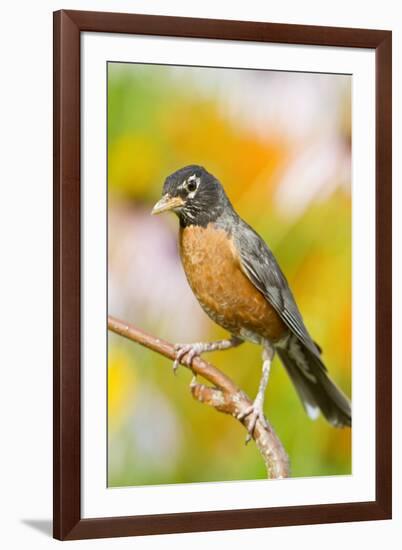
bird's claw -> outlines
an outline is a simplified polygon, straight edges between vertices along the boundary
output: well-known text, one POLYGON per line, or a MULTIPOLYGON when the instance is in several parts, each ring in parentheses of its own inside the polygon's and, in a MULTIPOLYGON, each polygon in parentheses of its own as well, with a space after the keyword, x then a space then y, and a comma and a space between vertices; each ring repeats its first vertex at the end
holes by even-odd
POLYGON ((252 405, 245 410, 240 413, 237 418, 240 420, 246 419, 245 418, 250 415, 250 420, 248 426, 247 425, 248 434, 245 441, 245 445, 249 443, 253 436, 257 421, 260 421, 264 428, 268 428, 268 424, 265 418, 262 406, 260 402, 256 400, 252 405))
POLYGON ((175 375, 178 368, 184 357, 185 357, 185 363, 190 367, 195 356, 199 356, 202 351, 202 346, 199 344, 175 344, 174 348, 176 352, 176 357, 173 364, 173 371, 175 375))

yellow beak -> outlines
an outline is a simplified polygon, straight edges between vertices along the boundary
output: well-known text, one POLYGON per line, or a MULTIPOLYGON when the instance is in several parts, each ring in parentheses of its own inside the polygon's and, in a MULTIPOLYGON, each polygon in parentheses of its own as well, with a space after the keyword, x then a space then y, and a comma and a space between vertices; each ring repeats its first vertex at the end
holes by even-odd
POLYGON ((155 205, 152 210, 151 214, 154 215, 159 214, 166 211, 173 210, 178 207, 183 206, 185 202, 182 198, 178 197, 171 197, 166 193, 155 205))

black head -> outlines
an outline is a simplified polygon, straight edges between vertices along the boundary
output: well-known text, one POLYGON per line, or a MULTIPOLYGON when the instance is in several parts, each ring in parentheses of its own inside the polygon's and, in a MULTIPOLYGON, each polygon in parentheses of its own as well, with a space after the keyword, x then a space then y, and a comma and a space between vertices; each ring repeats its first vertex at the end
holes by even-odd
POLYGON ((231 208, 231 205, 219 181, 202 167, 195 165, 190 165, 178 170, 166 178, 163 188, 163 194, 161 199, 154 207, 152 213, 155 214, 170 210, 175 212, 178 216, 182 226, 195 225, 199 225, 206 226, 208 223, 216 221, 227 207, 231 208))

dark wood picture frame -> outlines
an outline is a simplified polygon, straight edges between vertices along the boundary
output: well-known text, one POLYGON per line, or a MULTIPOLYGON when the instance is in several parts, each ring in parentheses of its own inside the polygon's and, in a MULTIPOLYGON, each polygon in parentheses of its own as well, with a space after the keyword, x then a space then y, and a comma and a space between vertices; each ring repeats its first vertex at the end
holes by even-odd
POLYGON ((62 10, 54 13, 54 536, 60 540, 249 528, 320 523, 391 519, 392 502, 391 395, 391 162, 391 98, 392 35, 390 31, 308 26, 237 21, 62 10), (376 497, 375 501, 269 508, 81 519, 81 455, 80 362, 81 352, 80 329, 81 308, 80 289, 81 281, 80 174, 80 37, 83 31, 282 43, 375 49, 376 64, 376 497))

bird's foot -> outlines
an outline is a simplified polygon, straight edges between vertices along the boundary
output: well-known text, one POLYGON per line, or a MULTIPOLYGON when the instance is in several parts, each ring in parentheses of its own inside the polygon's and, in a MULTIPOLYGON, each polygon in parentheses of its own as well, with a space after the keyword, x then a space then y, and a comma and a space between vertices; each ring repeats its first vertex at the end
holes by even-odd
POLYGON ((176 353, 176 357, 173 364, 173 371, 175 375, 179 366, 183 359, 188 366, 191 366, 192 362, 195 357, 208 350, 208 344, 198 343, 194 343, 190 344, 177 344, 174 346, 176 353))
POLYGON ((234 335, 229 339, 221 340, 213 342, 203 343, 202 342, 189 344, 175 344, 176 357, 173 366, 174 373, 184 358, 186 364, 191 367, 194 357, 199 356, 204 352, 208 352, 222 350, 226 350, 239 345, 244 341, 234 335))
POLYGON ((253 436, 257 421, 260 421, 264 428, 268 428, 268 424, 265 418, 263 408, 263 403, 261 399, 257 395, 257 397, 252 405, 238 415, 238 419, 242 420, 248 416, 250 416, 250 420, 247 428, 248 432, 245 443, 248 444, 253 436))

